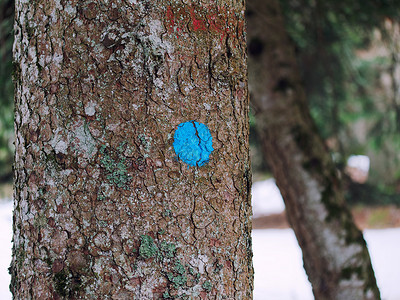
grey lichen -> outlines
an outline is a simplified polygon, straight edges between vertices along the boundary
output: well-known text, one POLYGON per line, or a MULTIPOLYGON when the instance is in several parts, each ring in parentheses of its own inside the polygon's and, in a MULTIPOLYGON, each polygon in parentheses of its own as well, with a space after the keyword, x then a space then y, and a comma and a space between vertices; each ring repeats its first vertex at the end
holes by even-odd
POLYGON ((16 261, 19 267, 21 268, 24 262, 26 256, 26 252, 22 246, 19 246, 15 251, 16 261))

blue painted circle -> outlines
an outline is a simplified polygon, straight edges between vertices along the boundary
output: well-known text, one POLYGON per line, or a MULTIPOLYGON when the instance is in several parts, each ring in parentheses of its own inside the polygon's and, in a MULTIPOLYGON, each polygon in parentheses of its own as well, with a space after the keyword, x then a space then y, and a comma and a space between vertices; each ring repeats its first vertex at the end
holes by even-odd
POLYGON ((212 143, 212 137, 208 127, 204 124, 194 121, 190 121, 179 124, 175 132, 173 146, 176 154, 180 159, 186 163, 191 166, 202 166, 209 161, 209 157, 213 150, 212 143))

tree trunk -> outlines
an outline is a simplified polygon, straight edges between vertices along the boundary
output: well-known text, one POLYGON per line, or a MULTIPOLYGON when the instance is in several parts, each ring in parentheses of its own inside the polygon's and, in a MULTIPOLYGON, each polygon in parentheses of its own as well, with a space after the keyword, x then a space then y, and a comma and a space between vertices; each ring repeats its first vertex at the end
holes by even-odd
POLYGON ((16 137, 14 239, 11 289, 15 299, 158 299, 162 298, 205 299, 251 299, 253 282, 249 188, 251 183, 248 149, 248 105, 243 2, 231 0, 184 3, 180 1, 59 1, 20 1, 16 2, 15 40, 14 53, 16 64, 16 137), (211 131, 212 140, 206 136, 211 131))
POLYGON ((271 167, 285 202, 288 219, 294 230, 303 252, 304 266, 308 275, 316 299, 380 299, 379 293, 366 245, 361 232, 357 229, 345 204, 339 175, 323 142, 318 135, 309 113, 294 53, 294 48, 289 42, 278 2, 274 0, 263 1, 253 0, 249 2, 248 15, 249 41, 249 83, 258 132, 262 141, 263 150, 271 167))

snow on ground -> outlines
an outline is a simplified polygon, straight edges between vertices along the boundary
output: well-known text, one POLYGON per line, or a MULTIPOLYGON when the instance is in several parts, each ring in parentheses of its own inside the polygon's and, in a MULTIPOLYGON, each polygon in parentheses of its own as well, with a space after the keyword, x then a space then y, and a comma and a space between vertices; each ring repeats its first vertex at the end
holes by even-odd
MULTIPOLYGON (((253 231, 253 241, 255 280, 254 300, 313 300, 310 284, 302 266, 302 254, 292 230, 288 229, 265 229, 253 231)), ((383 300, 400 300, 400 228, 394 229, 366 230, 365 236, 371 255, 373 264, 383 300)), ((12 299, 8 288, 10 280, 8 269, 11 258, 12 212, 12 201, 0 201, 0 300, 12 299)), ((284 207, 280 194, 273 180, 264 181, 254 183, 252 194, 255 215, 264 215, 270 213, 280 213, 284 207)))
POLYGON ((393 228, 389 229, 385 229, 365 230, 364 235, 365 239, 367 242, 371 257, 373 267, 374 267, 376 277, 382 296, 382 300, 400 300, 400 228, 393 228))
MULTIPOLYGON (((254 300, 306 300, 313 299, 311 287, 303 268, 302 255, 293 231, 289 229, 266 229, 262 230, 253 230, 253 241, 255 280, 254 300)), ((363 234, 367 242, 378 285, 382 295, 382 300, 400 300, 400 228, 392 229, 366 230, 363 234)), ((252 191, 253 215, 258 216, 279 213, 284 209, 283 201, 273 179, 253 183, 252 191)), ((361 158, 358 162, 365 162, 361 158)))
POLYGON ((8 273, 8 269, 10 265, 11 257, 11 249, 12 245, 11 241, 12 235, 12 213, 13 205, 11 200, 1 200, 0 203, 0 299, 5 300, 12 299, 11 294, 9 291, 10 276, 8 273))
POLYGON ((253 247, 254 257, 253 261, 255 274, 254 291, 254 300, 312 300, 313 296, 310 284, 304 271, 302 264, 302 254, 292 229, 264 229, 262 230, 253 230, 253 247))
MULTIPOLYGON (((263 230, 253 230, 253 241, 255 280, 254 300, 310 300, 314 299, 312 293, 310 284, 308 281, 302 265, 302 254, 292 229, 265 229, 263 230)), ((364 235, 367 242, 376 276, 383 300, 400 300, 400 228, 393 229, 365 230, 364 235)))

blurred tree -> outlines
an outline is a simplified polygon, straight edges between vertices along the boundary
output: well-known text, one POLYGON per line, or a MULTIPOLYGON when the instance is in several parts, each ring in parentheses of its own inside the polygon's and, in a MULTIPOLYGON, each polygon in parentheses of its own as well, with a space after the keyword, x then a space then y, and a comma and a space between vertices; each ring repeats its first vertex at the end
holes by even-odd
POLYGON ((258 132, 264 152, 285 202, 288 219, 295 233, 303 252, 304 266, 309 278, 316 299, 379 299, 380 297, 366 244, 360 231, 355 225, 346 205, 340 178, 328 150, 319 135, 309 112, 293 46, 289 41, 280 9, 278 0, 248 0, 248 18, 249 84, 258 132))
POLYGON ((13 92, 14 86, 12 80, 12 51, 13 37, 12 33, 14 12, 14 1, 10 0, 0 0, 0 181, 9 180, 12 176, 12 164, 14 147, 13 146, 14 135, 13 124, 13 92))
MULTIPOLYGON (((400 135, 396 123, 396 115, 399 110, 392 92, 396 85, 396 78, 389 83, 390 88, 384 88, 382 79, 393 73, 398 55, 393 55, 390 51, 396 43, 395 26, 386 26, 397 23, 400 16, 400 8, 396 0, 384 0, 362 1, 280 0, 286 20, 287 30, 296 47, 296 53, 312 115, 323 138, 328 141, 338 166, 343 167, 349 154, 365 154, 371 157, 371 175, 370 182, 377 186, 384 186, 394 188, 400 176, 400 135), (384 35, 384 39, 376 37, 384 35)), ((400 78, 400 74, 396 74, 398 82, 400 78)))

